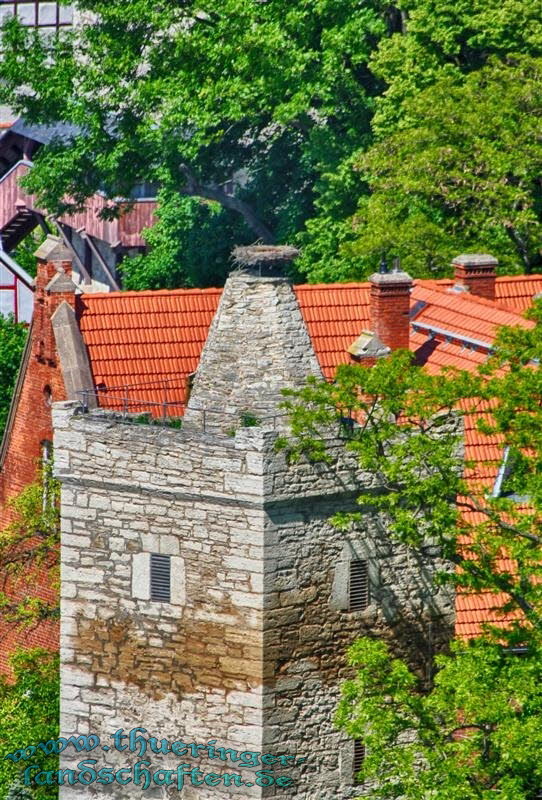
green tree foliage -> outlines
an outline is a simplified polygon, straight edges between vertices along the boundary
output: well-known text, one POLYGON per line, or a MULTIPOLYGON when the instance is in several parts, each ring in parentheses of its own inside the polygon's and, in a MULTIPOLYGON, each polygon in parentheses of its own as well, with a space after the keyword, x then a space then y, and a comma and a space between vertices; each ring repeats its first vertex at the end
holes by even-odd
POLYGON ((30 788, 24 785, 24 783, 19 779, 15 779, 17 780, 10 785, 9 791, 6 797, 6 800, 33 800, 32 792, 30 788))
POLYGON ((422 694, 416 677, 402 661, 393 658, 384 643, 366 638, 357 641, 349 650, 349 662, 356 671, 355 677, 344 684, 337 716, 337 724, 351 736, 364 741, 367 754, 362 767, 362 779, 370 782, 369 796, 375 800, 450 800, 536 800, 542 783, 542 655, 539 636, 530 635, 530 652, 519 657, 495 642, 479 640, 469 644, 454 642, 450 655, 437 657, 438 670, 433 690, 422 694))
POLYGON ((60 539, 59 528, 59 485, 52 475, 52 462, 43 464, 37 480, 8 503, 14 512, 14 519, 0 534, 0 612, 4 621, 22 627, 33 627, 43 620, 57 619, 59 614, 58 592, 59 586, 58 554, 60 539), (41 598, 36 596, 36 585, 42 586, 41 598), (43 574, 47 574, 47 588, 43 584, 43 574))
MULTIPOLYGON (((58 789, 50 786, 34 787, 30 790, 21 785, 21 772, 29 762, 22 761, 17 764, 4 756, 26 746, 59 738, 59 662, 58 655, 39 648, 16 652, 10 659, 14 674, 14 683, 0 676, 0 717, 2 721, 0 728, 0 797, 16 800, 52 800, 58 796, 58 789)), ((50 770, 58 769, 58 756, 39 753, 35 762, 50 770)))
POLYGON ((0 439, 3 433, 7 418, 12 394, 20 364, 22 354, 27 334, 26 326, 14 322, 12 315, 5 317, 0 314, 0 439))
POLYGON ((250 239, 241 219, 218 204, 190 197, 181 197, 176 193, 169 193, 164 190, 159 195, 159 205, 157 211, 158 223, 143 233, 151 252, 124 261, 122 267, 124 288, 129 290, 152 289, 171 289, 180 287, 219 286, 224 283, 232 249, 236 244, 249 243, 250 239))
POLYGON ((418 276, 435 276, 445 274, 452 257, 459 252, 490 252, 497 256, 505 273, 538 271, 542 265, 542 141, 539 133, 542 117, 542 102, 539 89, 542 76, 542 60, 525 56, 510 59, 505 63, 494 61, 462 78, 448 74, 404 103, 402 124, 395 133, 385 136, 360 158, 359 165, 372 190, 371 196, 362 200, 356 220, 359 236, 350 252, 374 267, 384 252, 401 256, 403 266, 418 276))
POLYGON ((11 255, 14 259, 30 276, 35 277, 37 272, 35 252, 45 239, 46 235, 43 229, 38 226, 23 238, 11 255))
POLYGON ((312 281, 359 280, 369 276, 384 253, 402 258, 404 266, 416 277, 447 275, 451 256, 470 250, 495 253, 506 273, 540 269, 541 223, 539 114, 539 60, 542 55, 542 19, 537 6, 528 0, 505 0, 497 6, 488 0, 436 3, 431 0, 399 0, 389 9, 390 36, 381 37, 369 63, 373 76, 384 84, 376 100, 372 127, 376 140, 373 148, 368 140, 332 174, 321 176, 327 187, 315 200, 317 213, 307 221, 306 232, 299 238, 306 249, 300 263, 312 281), (361 199, 352 221, 347 206, 335 205, 341 194, 361 199), (359 174, 356 183, 351 176, 356 170, 359 174))
MULTIPOLYGON (((466 589, 502 591, 508 598, 505 611, 519 610, 542 631, 542 516, 542 374, 531 366, 532 359, 542 358, 542 306, 532 312, 537 324, 532 329, 503 331, 498 340, 495 355, 474 374, 449 368, 435 375, 414 364, 411 352, 398 350, 369 369, 356 365, 340 366, 333 384, 311 379, 307 387, 299 391, 289 390, 286 405, 292 416, 293 440, 280 442, 295 458, 305 454, 314 459, 330 460, 325 435, 338 427, 345 416, 359 420, 344 446, 354 452, 363 470, 375 475, 385 491, 378 495, 360 492, 359 503, 377 506, 387 518, 391 533, 406 544, 419 550, 431 539, 458 569, 442 577, 466 589), (466 478, 459 422, 467 414, 482 432, 500 437, 503 447, 517 453, 515 475, 509 477, 509 489, 529 498, 529 508, 518 507, 509 497, 493 497, 484 481, 466 478), (516 563, 513 571, 498 568, 504 551, 516 563), (463 511, 477 512, 477 525, 471 525, 463 511)), ((342 527, 360 521, 362 513, 337 514, 335 522, 342 527)))
POLYGON ((407 114, 404 101, 445 77, 457 79, 485 66, 491 59, 505 63, 510 55, 542 56, 542 20, 538 8, 528 0, 504 0, 497 6, 489 0, 439 0, 438 4, 431 0, 399 0, 396 4, 396 30, 391 37, 381 40, 371 62, 372 71, 386 83, 386 89, 379 99, 373 126, 380 139, 393 132, 407 114))
POLYGON ((12 21, 6 24, 0 97, 32 123, 66 123, 65 135, 43 149, 25 183, 48 209, 59 214, 100 189, 111 199, 108 215, 119 213, 117 197, 128 197, 137 181, 155 181, 163 188, 161 221, 148 240, 157 252, 148 263, 125 264, 125 278, 130 286, 171 286, 173 274, 185 285, 222 281, 231 244, 255 240, 291 242, 304 248, 297 268, 312 281, 359 279, 368 276, 383 251, 400 256, 415 276, 447 271, 450 255, 468 247, 494 251, 509 272, 539 267, 540 184, 537 177, 539 137, 530 138, 537 124, 536 75, 528 72, 542 55, 542 22, 537 5, 530 0, 470 1, 397 0, 391 5, 378 0, 265 1, 209 0, 203 9, 196 0, 164 0, 158 6, 133 0, 115 4, 104 0, 77 0, 76 5, 92 19, 81 33, 66 33, 47 41, 12 21), (220 213, 186 202, 185 196, 221 205, 220 213), (194 245, 208 231, 209 254, 194 245), (175 209, 189 232, 171 219, 175 209), (205 254, 211 267, 200 274, 205 254))
MULTIPOLYGON (((158 6, 136 0, 119 3, 79 0, 76 7, 95 16, 79 33, 65 33, 49 42, 12 20, 5 25, 0 96, 31 123, 66 122, 72 132, 68 142, 59 139, 38 153, 35 168, 24 182, 47 208, 58 213, 77 205, 99 188, 111 198, 112 211, 118 196, 126 197, 139 180, 156 181, 169 192, 214 201, 243 220, 246 236, 266 241, 291 239, 312 212, 315 195, 324 192, 328 177, 367 139, 376 83, 366 65, 377 43, 387 31, 386 5, 377 0, 361 4, 355 0, 286 3, 282 0, 255 3, 244 0, 209 0, 204 9, 194 0, 180 4, 174 0, 164 0, 158 6)), ((355 208, 355 196, 345 201, 350 214, 355 208)))
MULTIPOLYGON (((497 7, 490 1, 434 3, 430 0, 399 0, 396 7, 397 31, 380 41, 369 67, 387 86, 377 102, 372 126, 377 141, 366 151, 359 152, 356 165, 370 190, 362 195, 353 222, 358 236, 345 238, 340 260, 349 278, 367 277, 384 253, 401 257, 403 265, 417 277, 447 275, 451 257, 465 251, 491 252, 499 258, 503 272, 533 272, 540 268, 541 227, 540 138, 537 134, 541 112, 539 87, 542 50, 542 17, 530 0, 506 0, 497 7)), ((331 278, 324 265, 319 277, 331 278)))
MULTIPOLYGON (((363 470, 376 475, 385 492, 369 494, 360 488, 359 504, 376 506, 387 519, 390 534, 420 554, 430 541, 456 568, 442 573, 438 580, 451 581, 462 591, 487 591, 503 598, 500 622, 485 626, 484 636, 470 644, 453 643, 450 654, 438 658, 434 686, 428 692, 403 662, 393 658, 383 643, 366 638, 353 644, 348 658, 357 675, 345 685, 337 719, 339 727, 368 746, 363 778, 371 781, 370 797, 409 800, 443 800, 457 797, 481 800, 534 800, 542 786, 542 693, 540 687, 542 664, 542 375, 538 367, 542 354, 542 304, 530 312, 535 324, 531 329, 503 329, 498 337, 494 356, 473 374, 450 369, 433 376, 412 363, 411 353, 398 351, 371 368, 348 366, 339 368, 334 384, 311 380, 305 389, 287 392, 286 406, 292 418, 292 436, 279 442, 292 457, 334 462, 325 442, 340 430, 363 470), (464 463, 460 432, 454 426, 467 414, 484 434, 497 436, 513 456, 504 492, 494 492, 469 463, 464 463), (524 657, 513 656, 507 648, 528 647, 524 657), (353 428, 343 423, 346 417, 357 421, 353 428)), ((343 529, 361 521, 362 512, 335 514, 334 523, 343 529)))

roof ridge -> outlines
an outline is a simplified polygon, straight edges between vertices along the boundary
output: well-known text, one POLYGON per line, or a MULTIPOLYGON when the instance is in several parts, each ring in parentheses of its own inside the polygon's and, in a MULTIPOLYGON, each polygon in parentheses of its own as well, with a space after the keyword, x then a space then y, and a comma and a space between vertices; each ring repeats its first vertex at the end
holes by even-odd
POLYGON ((335 289, 370 288, 370 281, 361 281, 359 282, 347 282, 327 283, 309 284, 311 283, 297 284, 293 285, 294 290, 335 289))
POLYGON ((149 290, 136 290, 104 292, 93 292, 83 293, 81 296, 84 301, 95 299, 116 299, 122 297, 135 297, 176 296, 190 294, 218 294, 224 290, 220 287, 208 287, 206 288, 183 288, 171 289, 149 290))
MULTIPOLYGON (((108 292, 84 293, 83 299, 125 296, 149 296, 182 294, 221 293, 223 287, 213 287, 197 288, 179 287, 174 289, 155 289, 108 292)), ((370 288, 370 281, 356 281, 325 283, 302 283, 293 285, 294 290, 299 291, 355 289, 361 289, 370 288)), ((443 289, 453 285, 453 278, 414 278, 413 285, 444 294, 443 289)), ((493 301, 468 293, 463 293, 461 299, 467 299, 512 313, 516 313, 500 301, 493 301)), ((542 274, 498 276, 496 280, 500 282, 535 281, 542 281, 542 274)))
POLYGON ((535 273, 533 274, 527 274, 507 275, 497 276, 496 280, 499 282, 510 282, 518 280, 525 280, 542 281, 542 273, 535 273))
MULTIPOLYGON (((525 323, 525 317, 520 313, 516 311, 502 301, 496 300, 490 300, 467 292, 453 293, 434 287, 423 287, 427 291, 436 293, 439 297, 448 299, 460 304, 464 302, 479 306, 482 306, 486 308, 500 311, 520 320, 525 323)), ((463 312, 460 307, 455 310, 459 313, 463 312)), ((463 309, 464 314, 466 309, 463 309)))

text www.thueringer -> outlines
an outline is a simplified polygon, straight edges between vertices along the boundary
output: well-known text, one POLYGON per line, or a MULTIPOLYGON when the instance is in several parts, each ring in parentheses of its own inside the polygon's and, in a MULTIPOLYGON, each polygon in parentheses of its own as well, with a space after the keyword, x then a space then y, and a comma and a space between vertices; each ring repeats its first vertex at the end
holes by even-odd
MULTIPOLYGON (((243 780, 240 774, 228 774, 204 773, 198 768, 186 763, 178 765, 175 769, 162 768, 150 771, 151 762, 146 760, 115 770, 110 767, 95 768, 97 759, 87 759, 77 764, 77 769, 44 770, 39 765, 31 764, 24 771, 24 783, 29 786, 33 782, 38 785, 89 784, 94 783, 109 784, 114 782, 124 785, 133 783, 146 789, 152 784, 174 786, 180 789, 188 782, 194 786, 202 785, 217 786, 222 783, 226 786, 270 786, 274 784, 280 787, 291 786, 295 781, 288 775, 276 776, 272 770, 255 770, 253 781, 243 780)), ((4 757, 15 762, 32 759, 41 752, 46 755, 58 754, 64 751, 71 745, 78 752, 90 752, 98 748, 107 753, 112 749, 121 752, 131 752, 142 758, 148 751, 161 755, 170 754, 195 758, 203 756, 235 763, 237 767, 251 768, 278 764, 291 767, 306 761, 305 757, 286 755, 263 754, 257 751, 239 751, 229 748, 215 747, 217 739, 209 740, 206 744, 186 743, 181 740, 170 742, 166 738, 146 737, 147 729, 138 726, 125 734, 123 728, 110 735, 112 746, 102 744, 99 736, 95 734, 57 739, 20 749, 4 757)))

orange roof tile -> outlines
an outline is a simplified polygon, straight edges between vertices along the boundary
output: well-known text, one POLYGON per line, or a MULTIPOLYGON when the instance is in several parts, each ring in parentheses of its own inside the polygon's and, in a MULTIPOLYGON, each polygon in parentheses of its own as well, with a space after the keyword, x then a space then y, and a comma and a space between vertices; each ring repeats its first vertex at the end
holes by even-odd
POLYGON ((207 289, 86 294, 81 297, 80 328, 88 350, 95 385, 105 385, 107 391, 101 395, 101 403, 104 407, 134 411, 150 410, 148 404, 153 403, 152 410, 160 415, 164 403, 174 404, 169 410, 169 415, 182 416, 188 375, 195 371, 220 295, 220 289, 207 289))
MULTIPOLYGON (((82 295, 80 299, 80 328, 88 350, 95 384, 104 384, 107 390, 100 398, 104 407, 147 411, 151 402, 156 415, 161 413, 164 403, 174 404, 169 413, 175 416, 182 414, 188 376, 196 369, 221 293, 220 289, 124 292, 82 295)), ((497 278, 495 303, 468 294, 449 291, 453 282, 449 280, 416 280, 411 297, 413 316, 410 343, 418 362, 434 373, 445 367, 473 370, 487 359, 496 330, 501 325, 532 326, 520 314, 531 305, 533 296, 542 290, 542 275, 522 276, 497 278)), ((312 342, 325 377, 331 379, 338 365, 352 361, 346 350, 361 331, 370 329, 369 300, 370 284, 364 283, 295 286, 295 293, 312 342)), ((477 431, 475 414, 466 418, 465 438, 466 458, 476 462, 468 477, 487 486, 493 485, 502 455, 502 446, 497 437, 485 437, 477 431)), ((500 621, 493 609, 504 599, 487 593, 458 596, 456 629, 459 635, 476 636, 483 621, 500 621)), ((470 522, 474 520, 472 512, 466 512, 470 522)))

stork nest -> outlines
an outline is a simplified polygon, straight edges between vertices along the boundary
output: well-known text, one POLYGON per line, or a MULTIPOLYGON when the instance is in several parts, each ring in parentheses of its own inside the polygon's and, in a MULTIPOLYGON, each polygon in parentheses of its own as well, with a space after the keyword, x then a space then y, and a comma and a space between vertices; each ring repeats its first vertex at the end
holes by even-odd
POLYGON ((242 267, 267 266, 277 266, 291 261, 297 257, 300 251, 295 247, 287 245, 278 246, 268 245, 253 245, 249 246, 242 246, 235 247, 232 253, 232 257, 235 263, 242 267))

